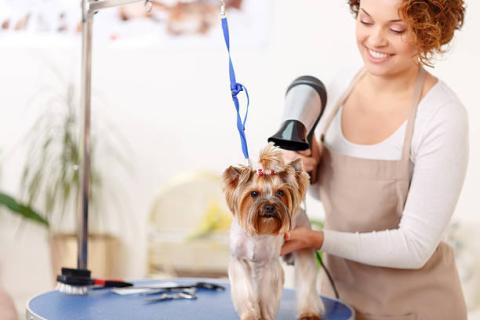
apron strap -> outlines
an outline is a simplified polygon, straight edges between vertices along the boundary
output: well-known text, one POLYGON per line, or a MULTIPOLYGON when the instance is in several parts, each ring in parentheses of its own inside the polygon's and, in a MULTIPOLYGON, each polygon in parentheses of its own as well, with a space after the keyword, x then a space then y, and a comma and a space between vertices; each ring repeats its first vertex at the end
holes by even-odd
POLYGON ((420 66, 418 75, 416 81, 415 86, 415 90, 413 95, 412 106, 407 124, 407 127, 405 131, 402 154, 402 162, 408 162, 410 158, 411 145, 413 137, 415 121, 419 103, 420 103, 422 96, 423 89, 426 76, 426 73, 423 67, 420 66))
POLYGON ((320 140, 323 144, 324 138, 327 131, 341 105, 343 105, 346 100, 349 96, 353 89, 366 72, 364 71, 366 71, 363 67, 354 77, 347 88, 344 92, 344 93, 337 101, 329 115, 326 121, 325 125, 320 134, 320 140))

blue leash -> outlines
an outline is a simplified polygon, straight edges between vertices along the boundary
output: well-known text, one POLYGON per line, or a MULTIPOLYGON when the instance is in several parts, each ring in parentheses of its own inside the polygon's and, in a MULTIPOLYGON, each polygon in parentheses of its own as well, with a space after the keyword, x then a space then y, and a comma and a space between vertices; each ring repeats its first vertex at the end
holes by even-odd
POLYGON ((245 159, 249 160, 249 155, 247 142, 245 132, 245 124, 247 119, 249 106, 249 97, 248 92, 246 87, 236 81, 235 73, 230 52, 230 45, 228 24, 226 16, 222 12, 222 25, 223 33, 228 53, 229 61, 229 67, 230 85, 231 93, 234 104, 236 110, 237 118, 237 127, 240 137, 242 147, 242 151, 245 159), (247 105, 245 115, 242 121, 240 113, 240 104, 237 95, 244 90, 247 100, 247 105))

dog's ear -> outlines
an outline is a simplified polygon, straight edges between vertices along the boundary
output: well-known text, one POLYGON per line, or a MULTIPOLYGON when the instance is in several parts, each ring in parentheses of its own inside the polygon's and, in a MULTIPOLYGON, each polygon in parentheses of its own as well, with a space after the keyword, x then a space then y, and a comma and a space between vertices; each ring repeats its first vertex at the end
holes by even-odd
POLYGON ((299 158, 289 163, 289 165, 293 167, 295 170, 295 172, 303 171, 303 164, 301 159, 299 158))
POLYGON ((308 174, 304 171, 303 166, 302 160, 299 158, 289 163, 289 167, 290 165, 295 171, 295 178, 298 185, 299 190, 302 200, 304 197, 307 189, 309 185, 310 178, 308 174))
POLYGON ((232 213, 234 213, 236 198, 237 190, 239 185, 247 180, 249 180, 251 175, 251 170, 249 167, 241 166, 230 166, 225 170, 223 174, 224 190, 227 204, 229 207, 232 213))
POLYGON ((240 167, 230 166, 224 171, 223 176, 224 188, 227 189, 232 188, 236 188, 238 184, 240 176, 242 172, 242 168, 240 167))

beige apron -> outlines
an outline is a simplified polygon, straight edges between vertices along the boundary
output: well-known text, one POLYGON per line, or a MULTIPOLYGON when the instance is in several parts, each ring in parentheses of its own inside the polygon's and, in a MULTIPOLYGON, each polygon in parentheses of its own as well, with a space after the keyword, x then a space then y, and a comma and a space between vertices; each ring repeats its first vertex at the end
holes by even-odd
MULTIPOLYGON (((331 272, 342 300, 354 307, 358 319, 379 320, 460 320, 467 319, 465 304, 455 264, 452 250, 446 243, 441 242, 427 263, 419 270, 378 267, 363 264, 331 255, 327 255, 327 266, 331 272)), ((326 214, 325 228, 343 232, 370 232, 398 228, 408 193, 413 165, 409 158, 417 107, 420 100, 426 72, 422 68, 417 80, 412 109, 407 124, 401 160, 377 160, 357 158, 337 153, 324 147, 319 173, 320 195, 326 214)), ((350 87, 339 101, 330 115, 321 136, 321 141, 336 113, 364 72, 360 72, 351 83, 350 87)), ((322 293, 332 296, 332 291, 327 281, 323 281, 322 293)))

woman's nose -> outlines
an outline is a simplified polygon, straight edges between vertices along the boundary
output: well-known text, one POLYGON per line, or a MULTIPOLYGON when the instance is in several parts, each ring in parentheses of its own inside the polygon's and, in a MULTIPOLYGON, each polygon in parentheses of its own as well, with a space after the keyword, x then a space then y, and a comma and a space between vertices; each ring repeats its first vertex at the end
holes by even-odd
POLYGON ((378 28, 373 28, 369 38, 370 45, 374 47, 383 47, 387 45, 388 43, 388 41, 385 35, 383 28, 378 28))

